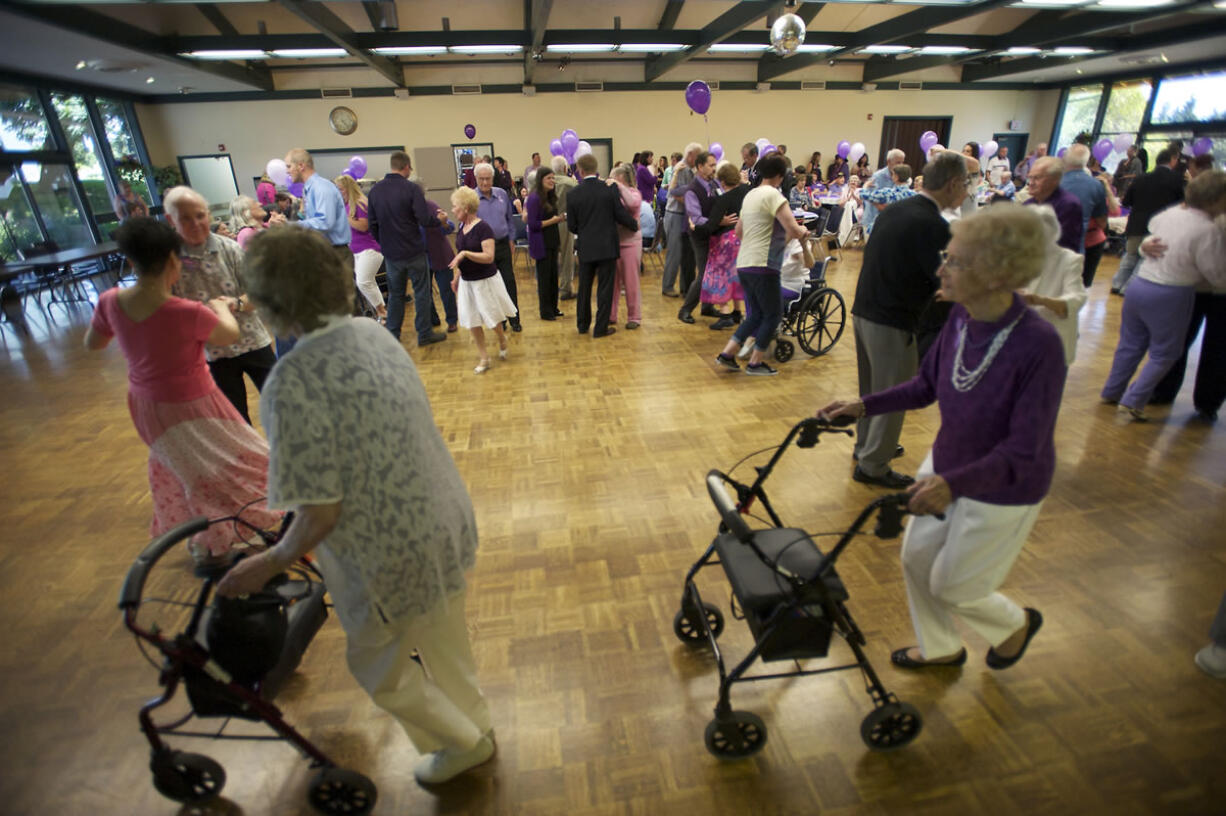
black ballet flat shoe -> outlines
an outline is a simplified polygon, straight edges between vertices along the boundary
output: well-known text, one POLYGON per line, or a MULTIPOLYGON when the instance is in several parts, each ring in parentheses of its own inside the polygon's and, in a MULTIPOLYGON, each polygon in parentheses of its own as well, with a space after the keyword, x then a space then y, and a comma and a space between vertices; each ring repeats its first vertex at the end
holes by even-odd
POLYGON ((994 648, 989 649, 985 661, 988 667, 995 670, 1002 670, 1010 667, 1019 661, 1024 654, 1029 644, 1043 623, 1043 617, 1038 610, 1031 608, 1025 608, 1028 618, 1028 626, 1025 639, 1017 654, 1011 657, 1003 657, 996 653, 994 648))
POLYGON ((907 654, 911 646, 892 651, 890 661, 897 667, 910 670, 919 669, 962 667, 967 661, 967 652, 964 647, 954 658, 946 661, 934 662, 918 661, 912 658, 907 654))

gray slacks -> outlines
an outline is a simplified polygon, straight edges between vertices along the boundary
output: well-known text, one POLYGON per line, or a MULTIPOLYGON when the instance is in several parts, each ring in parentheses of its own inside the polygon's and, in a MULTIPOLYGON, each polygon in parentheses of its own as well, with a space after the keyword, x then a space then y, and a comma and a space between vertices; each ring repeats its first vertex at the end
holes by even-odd
POLYGON ((574 236, 567 227, 565 221, 559 223, 559 234, 560 242, 559 246, 558 287, 559 292, 571 292, 571 285, 574 278, 575 261, 574 242, 574 236))
MULTIPOLYGON (((860 396, 864 396, 884 390, 912 378, 916 373, 918 361, 915 339, 912 333, 853 316, 853 328, 855 336, 860 396)), ((900 412, 858 419, 856 449, 861 470, 871 476, 882 476, 890 470, 889 463, 898 444, 905 414, 900 412)))

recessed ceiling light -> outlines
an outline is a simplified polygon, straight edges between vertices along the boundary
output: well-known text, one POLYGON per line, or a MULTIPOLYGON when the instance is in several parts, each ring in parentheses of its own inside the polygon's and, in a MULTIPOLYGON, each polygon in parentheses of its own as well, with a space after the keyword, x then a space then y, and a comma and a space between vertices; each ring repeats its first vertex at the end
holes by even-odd
POLYGON ((612 44, 582 43, 575 44, 559 44, 546 46, 546 52, 567 54, 574 53, 594 53, 611 52, 615 50, 616 46, 612 44))
POLYGON ((658 53, 675 52, 684 50, 688 47, 684 44, 672 43, 626 43, 619 46, 618 50, 624 53, 658 53))
POLYGON ((1018 56, 1025 55, 1031 55, 1040 53, 1041 49, 1037 47, 1021 46, 1017 46, 1013 47, 1010 47, 1005 54, 1018 56))
POLYGON ((823 53, 836 50, 837 46, 825 44, 809 44, 808 43, 797 46, 797 53, 823 53))
POLYGON ((180 56, 204 60, 259 60, 267 58, 266 52, 259 50, 202 50, 183 53, 180 56))
POLYGON ((901 45, 870 45, 859 50, 863 53, 874 54, 897 54, 906 52, 912 50, 911 46, 901 45))
POLYGON ((430 56, 443 54, 447 53, 447 47, 443 46, 396 46, 392 47, 380 47, 372 49, 375 53, 387 56, 408 56, 415 55, 430 56))
POLYGON ((84 70, 89 66, 85 60, 81 60, 76 64, 75 69, 78 70, 84 70))
POLYGON ((521 45, 464 45, 462 46, 452 46, 448 49, 453 53, 468 55, 505 54, 521 53, 523 49, 521 45))
POLYGON ((1085 55, 1094 53, 1094 49, 1086 47, 1068 46, 1055 48, 1052 53, 1057 56, 1074 56, 1085 55))
POLYGON ((155 78, 151 76, 145 80, 146 84, 152 84, 155 82, 155 78))
POLYGON ((719 43, 709 46, 708 51, 712 53, 760 53, 768 50, 771 46, 764 44, 746 44, 724 43, 719 43))
POLYGON ((277 49, 271 52, 271 56, 278 58, 295 59, 320 58, 335 58, 347 56, 347 52, 342 48, 304 48, 302 49, 277 49))
POLYGON ((971 52, 972 48, 961 46, 926 46, 919 49, 919 54, 936 55, 951 55, 971 52))

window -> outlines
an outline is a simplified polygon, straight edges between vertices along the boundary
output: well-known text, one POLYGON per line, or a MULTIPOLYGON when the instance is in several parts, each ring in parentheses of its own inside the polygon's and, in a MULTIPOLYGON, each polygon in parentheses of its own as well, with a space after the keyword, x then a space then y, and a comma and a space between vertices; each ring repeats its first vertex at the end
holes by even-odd
POLYGON ((1164 78, 1159 83, 1151 119, 1151 124, 1178 124, 1194 122, 1226 121, 1226 98, 1220 90, 1226 86, 1226 71, 1164 78))
POLYGON ((87 228, 68 166, 64 164, 25 162, 21 165, 20 173, 27 185, 47 231, 48 237, 61 248, 88 246, 93 244, 92 236, 87 228))
POLYGON ((0 85, 0 137, 5 150, 15 152, 50 150, 55 149, 48 125, 39 99, 32 91, 0 85))
POLYGON ((1157 156, 1159 152, 1166 148, 1172 140, 1182 140, 1185 145, 1189 145, 1193 137, 1191 132, 1164 132, 1147 134, 1140 146, 1146 151, 1147 155, 1143 161, 1146 171, 1151 171, 1155 169, 1157 156))
POLYGON ((1056 140, 1055 148, 1066 147, 1072 144, 1080 133, 1093 133, 1098 108, 1103 91, 1102 84, 1070 88, 1061 120, 1060 130, 1056 140))
POLYGON ((121 180, 126 181, 130 184, 134 192, 148 204, 151 200, 145 170, 139 159, 135 141, 122 103, 114 100, 99 98, 96 102, 116 166, 116 171, 121 180))
POLYGON ((1118 133, 1135 133, 1139 131, 1152 90, 1150 80, 1140 81, 1115 83, 1111 89, 1101 128, 1104 135, 1118 133))
POLYGON ((33 246, 43 240, 30 203, 15 167, 8 165, 0 165, 0 229, 0 256, 6 261, 17 259, 33 246))
POLYGON ((56 93, 52 95, 53 108, 65 133, 80 180, 94 217, 103 216, 112 211, 112 199, 115 193, 109 174, 104 171, 104 162, 89 118, 85 98, 78 96, 56 93))

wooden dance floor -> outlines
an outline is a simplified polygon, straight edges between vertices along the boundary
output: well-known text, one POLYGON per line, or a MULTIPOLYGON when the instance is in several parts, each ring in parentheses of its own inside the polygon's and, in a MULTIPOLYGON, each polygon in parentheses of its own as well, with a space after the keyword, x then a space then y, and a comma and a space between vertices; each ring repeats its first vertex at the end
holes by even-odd
MULTIPOLYGON (((710 361, 728 335, 677 322, 678 300, 661 298, 658 269, 644 277, 644 328, 597 340, 575 335, 572 300, 562 303, 568 318, 548 325, 536 320, 535 284, 520 264, 525 331, 513 337, 510 360, 476 377, 474 347, 463 332, 424 350, 409 347, 476 507, 482 543, 471 583, 468 622, 497 731, 498 755, 487 767, 430 793, 410 775, 416 755, 398 725, 374 707, 346 671, 342 631, 332 616, 278 702, 301 732, 379 785, 378 814, 510 814, 584 816, 679 814, 1221 814, 1226 808, 1226 683, 1204 676, 1192 663, 1226 583, 1226 419, 1215 428, 1191 420, 1190 378, 1178 402, 1147 425, 1126 425, 1096 399, 1114 351, 1121 301, 1106 292, 1116 261, 1108 258, 1082 315, 1082 338, 1058 423, 1058 474, 1035 531, 1004 588, 1014 599, 1043 611, 1047 623, 1018 667, 995 673, 982 664, 987 645, 969 634, 970 662, 960 671, 908 674, 889 667, 889 650, 913 643, 895 540, 860 537, 839 566, 871 657, 889 689, 921 710, 926 725, 915 743, 895 753, 870 753, 860 740, 860 722, 872 707, 857 671, 735 687, 733 706, 761 714, 770 732, 765 749, 752 760, 725 765, 706 753, 702 736, 715 702, 717 675, 707 652, 681 646, 671 631, 685 571, 711 540, 717 521, 702 476, 782 439, 790 425, 829 399, 856 392, 852 332, 825 358, 795 357, 774 379, 717 374, 710 361)), ((0 810, 7 814, 306 814, 307 763, 285 744, 178 740, 176 746, 214 757, 229 774, 223 797, 206 809, 183 809, 154 792, 136 712, 158 690, 155 670, 141 658, 115 607, 123 575, 148 538, 146 451, 127 417, 125 364, 117 347, 89 357, 81 348, 88 311, 57 311, 49 327, 36 315, 31 339, 4 328, 0 360, 0 493, 4 498, 1 557, 0 810)), ((812 532, 840 530, 879 491, 851 482, 851 440, 828 436, 814 449, 789 451, 767 488, 785 522, 812 532)), ((938 429, 936 408, 908 415, 898 469, 914 473, 938 429)), ((746 627, 728 616, 728 587, 717 567, 699 581, 729 619, 721 644, 735 655, 752 643, 746 627)), ((183 551, 166 558, 151 590, 181 600, 195 588, 183 551)), ((851 304, 861 253, 850 250, 829 276, 851 304)))

